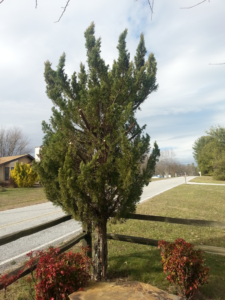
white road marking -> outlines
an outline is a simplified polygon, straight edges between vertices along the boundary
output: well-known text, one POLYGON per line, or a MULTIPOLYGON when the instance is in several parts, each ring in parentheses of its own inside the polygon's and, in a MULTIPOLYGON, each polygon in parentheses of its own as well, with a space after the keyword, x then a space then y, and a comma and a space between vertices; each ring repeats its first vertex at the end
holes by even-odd
POLYGON ((73 233, 75 233, 81 230, 82 228, 79 229, 74 231, 73 231, 65 235, 53 240, 49 242, 44 244, 32 249, 25 252, 21 254, 11 258, 0 263, 0 265, 4 265, 4 264, 16 259, 32 251, 38 250, 40 248, 52 243, 65 237, 72 234, 73 233))

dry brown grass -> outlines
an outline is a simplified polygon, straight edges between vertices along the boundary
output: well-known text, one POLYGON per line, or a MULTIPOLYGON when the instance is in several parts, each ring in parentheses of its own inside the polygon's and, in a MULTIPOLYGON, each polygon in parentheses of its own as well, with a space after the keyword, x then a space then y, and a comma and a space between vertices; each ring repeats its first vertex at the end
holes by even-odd
POLYGON ((0 193, 0 211, 22 207, 48 202, 45 195, 42 187, 36 187, 32 188, 5 188, 5 190, 1 192, 0 193))

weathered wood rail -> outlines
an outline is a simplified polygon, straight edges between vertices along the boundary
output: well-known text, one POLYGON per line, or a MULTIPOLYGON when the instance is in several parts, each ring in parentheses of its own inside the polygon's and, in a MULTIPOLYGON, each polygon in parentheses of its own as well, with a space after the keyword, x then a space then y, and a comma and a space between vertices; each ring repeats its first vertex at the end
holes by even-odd
POLYGON ((43 224, 39 225, 26 229, 6 235, 2 237, 0 237, 0 246, 11 242, 23 237, 33 234, 46 229, 57 225, 66 221, 70 220, 72 217, 71 215, 67 215, 56 219, 52 221, 47 222, 43 224))
MULTIPOLYGON (((147 221, 164 222, 173 224, 188 225, 196 226, 209 227, 225 228, 225 222, 210 221, 206 220, 189 219, 175 218, 156 216, 151 215, 135 214, 130 214, 124 218, 128 219, 141 220, 147 221)), ((23 237, 33 234, 59 224, 66 221, 70 220, 72 217, 71 215, 67 215, 49 222, 20 231, 7 235, 0 237, 0 246, 16 240, 23 237)))
POLYGON ((206 220, 188 219, 177 218, 165 217, 149 215, 137 214, 130 214, 124 218, 130 219, 141 220, 150 221, 163 222, 175 224, 186 225, 198 226, 209 227, 213 227, 224 228, 225 230, 225 222, 210 221, 206 220))
MULTIPOLYGON (((66 251, 82 240, 86 241, 82 244, 89 242, 87 241, 90 241, 85 239, 88 238, 87 232, 83 231, 85 232, 83 232, 75 237, 74 237, 60 246, 61 245, 56 246, 60 249, 60 252, 58 253, 62 253, 66 251)), ((27 270, 22 271, 23 270, 25 266, 25 264, 24 264, 18 268, 15 269, 7 274, 9 278, 10 276, 16 275, 21 271, 23 272, 19 274, 18 279, 23 278, 34 270, 35 270, 38 263, 38 260, 36 260, 35 265, 34 263, 32 267, 25 269, 27 270)), ((2 282, 0 282, 0 290, 4 288, 4 286, 2 282)))
MULTIPOLYGON (((124 218, 128 219, 141 220, 145 221, 164 222, 174 224, 187 225, 209 227, 225 228, 225 222, 210 221, 206 220, 188 219, 174 218, 157 216, 137 214, 130 214, 124 218)), ((68 215, 49 222, 20 231, 12 234, 6 235, 0 238, 0 246, 9 243, 18 239, 35 233, 59 224, 69 220, 73 217, 70 215, 68 215)), ((83 239, 83 246, 89 245, 92 250, 92 229, 90 225, 88 226, 83 226, 83 232, 77 236, 72 238, 61 246, 57 246, 60 248, 60 253, 64 252, 69 249, 83 239)), ((107 233, 107 239, 140 244, 144 245, 148 245, 158 247, 158 240, 151 239, 117 234, 107 233)), ((203 245, 195 245, 195 249, 200 249, 206 252, 219 255, 225 256, 225 248, 203 245)), ((38 261, 31 268, 27 269, 20 274, 19 278, 21 278, 32 272, 36 268, 38 261)), ((18 272, 24 268, 24 265, 7 274, 9 277, 18 274, 18 272)), ((0 290, 4 288, 3 284, 0 281, 0 290)), ((87 254, 90 258, 92 254, 91 250, 87 254)))

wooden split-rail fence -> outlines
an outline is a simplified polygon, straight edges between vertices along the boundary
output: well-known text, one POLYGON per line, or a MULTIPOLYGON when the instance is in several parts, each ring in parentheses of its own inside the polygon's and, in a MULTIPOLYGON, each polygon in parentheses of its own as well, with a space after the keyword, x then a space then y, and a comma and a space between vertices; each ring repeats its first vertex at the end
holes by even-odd
MULTIPOLYGON (((225 228, 225 222, 220 222, 203 220, 189 219, 174 218, 157 216, 136 214, 129 214, 126 219, 142 220, 147 221, 164 222, 173 224, 190 225, 195 226, 225 228)), ((73 217, 70 215, 68 215, 49 222, 7 235, 0 237, 0 246, 9 243, 18 239, 38 232, 57 225, 69 220, 73 217)), ((90 225, 88 227, 87 225, 82 227, 82 233, 81 233, 63 244, 58 246, 61 254, 66 251, 82 240, 83 240, 83 247, 89 245, 91 251, 86 254, 90 257, 92 257, 92 229, 90 225)), ((140 244, 144 245, 148 245, 158 247, 158 240, 151 239, 117 234, 107 233, 107 239, 140 244)), ((195 249, 200 249, 208 253, 220 255, 225 256, 225 248, 203 245, 195 245, 195 249)), ((32 267, 25 270, 20 274, 18 279, 23 277, 27 275, 33 271, 36 267, 38 263, 38 260, 32 267)), ((8 273, 8 277, 15 275, 25 267, 22 266, 8 273)), ((4 288, 3 282, 0 282, 0 290, 4 288)))

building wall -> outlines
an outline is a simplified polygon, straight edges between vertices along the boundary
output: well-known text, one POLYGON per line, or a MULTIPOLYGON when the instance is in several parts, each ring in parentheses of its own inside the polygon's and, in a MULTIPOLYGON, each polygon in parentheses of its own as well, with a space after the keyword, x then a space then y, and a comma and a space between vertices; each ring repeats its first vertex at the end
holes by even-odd
POLYGON ((35 160, 36 162, 40 161, 40 158, 38 156, 40 152, 41 147, 39 146, 37 147, 35 147, 35 160))
POLYGON ((0 166, 0 182, 3 181, 3 177, 4 179, 3 174, 4 176, 3 170, 4 170, 3 166, 0 166))

